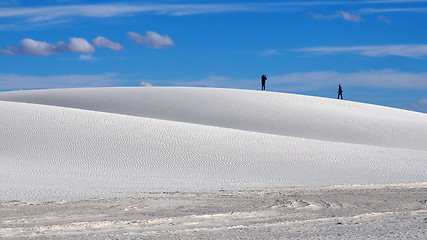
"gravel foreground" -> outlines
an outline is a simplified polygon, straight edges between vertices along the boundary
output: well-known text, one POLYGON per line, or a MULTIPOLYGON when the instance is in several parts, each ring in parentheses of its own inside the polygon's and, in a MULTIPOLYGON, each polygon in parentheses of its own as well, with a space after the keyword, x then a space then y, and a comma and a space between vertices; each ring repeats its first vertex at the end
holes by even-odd
POLYGON ((414 184, 373 185, 326 187, 294 187, 256 190, 196 192, 147 192, 131 198, 100 199, 71 202, 49 202, 37 204, 18 201, 0 202, 0 238, 5 239, 169 239, 319 239, 327 238, 354 239, 376 238, 399 239, 427 239, 427 183, 414 184))

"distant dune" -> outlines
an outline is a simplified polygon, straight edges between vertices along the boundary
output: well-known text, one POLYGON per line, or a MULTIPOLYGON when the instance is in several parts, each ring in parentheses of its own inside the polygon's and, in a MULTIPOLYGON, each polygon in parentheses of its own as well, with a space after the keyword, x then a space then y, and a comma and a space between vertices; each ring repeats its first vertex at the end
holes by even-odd
POLYGON ((215 189, 232 189, 305 185, 367 184, 418 182, 427 182, 427 114, 347 101, 281 93, 226 89, 196 88, 95 88, 0 92, 0 201, 13 200, 38 201, 83 199, 105 197, 130 196, 142 191, 187 189, 192 190, 215 189))

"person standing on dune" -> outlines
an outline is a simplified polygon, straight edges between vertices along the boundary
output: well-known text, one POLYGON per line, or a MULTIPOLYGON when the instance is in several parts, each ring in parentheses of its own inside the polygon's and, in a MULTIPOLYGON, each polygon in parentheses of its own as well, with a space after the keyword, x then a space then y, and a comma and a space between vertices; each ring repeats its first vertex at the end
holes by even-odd
POLYGON ((267 78, 265 74, 263 76, 262 74, 261 80, 262 86, 262 90, 265 90, 265 85, 267 78))
POLYGON ((339 99, 341 97, 342 100, 343 98, 342 93, 343 91, 340 83, 339 85, 339 89, 337 93, 338 93, 338 95, 337 99, 339 99))

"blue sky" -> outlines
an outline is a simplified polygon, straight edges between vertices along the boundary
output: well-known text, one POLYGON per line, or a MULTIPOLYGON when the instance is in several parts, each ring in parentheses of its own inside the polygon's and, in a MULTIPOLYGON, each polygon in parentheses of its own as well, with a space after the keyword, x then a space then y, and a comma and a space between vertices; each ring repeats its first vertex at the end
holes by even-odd
POLYGON ((267 74, 267 90, 335 98, 339 83, 343 85, 344 99, 407 109, 427 112, 427 0, 343 1, 223 1, 208 0, 192 1, 126 1, 42 0, 38 1, 20 0, 0 0, 0 91, 23 89, 113 86, 193 86, 250 89, 260 89, 260 75, 267 74))

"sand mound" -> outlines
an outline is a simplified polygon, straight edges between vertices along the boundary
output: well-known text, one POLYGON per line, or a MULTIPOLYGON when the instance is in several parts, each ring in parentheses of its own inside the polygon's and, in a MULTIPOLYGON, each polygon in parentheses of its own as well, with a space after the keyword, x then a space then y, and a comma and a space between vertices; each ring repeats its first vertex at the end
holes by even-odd
POLYGON ((280 93, 242 90, 228 89, 196 88, 168 88, 108 88, 62 89, 9 92, 0 93, 0 100, 22 102, 67 107, 151 118, 207 125, 287 136, 291 136, 312 139, 372 145, 388 147, 427 150, 427 115, 420 113, 360 103, 323 98, 280 93))
POLYGON ((100 88, 96 89, 78 89, 27 91, 0 93, 0 143, 0 200, 65 200, 103 197, 128 196, 142 191, 186 189, 196 190, 226 188, 232 189, 300 185, 318 185, 412 182, 427 181, 427 115, 413 112, 351 102, 277 93, 220 89, 182 88, 100 88))

